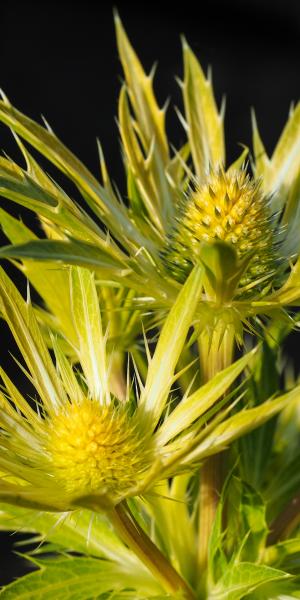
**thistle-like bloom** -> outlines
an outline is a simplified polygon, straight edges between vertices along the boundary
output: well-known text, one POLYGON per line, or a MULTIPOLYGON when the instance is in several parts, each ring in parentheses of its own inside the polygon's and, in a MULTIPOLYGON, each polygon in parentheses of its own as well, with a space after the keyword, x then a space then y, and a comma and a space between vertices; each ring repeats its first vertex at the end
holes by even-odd
MULTIPOLYGON (((221 450, 242 433, 259 425, 276 413, 290 400, 290 394, 251 409, 229 416, 232 403, 223 395, 251 359, 252 353, 245 356, 194 392, 185 394, 180 402, 176 404, 176 391, 170 396, 172 385, 181 373, 173 374, 195 313, 202 286, 203 269, 196 267, 188 278, 167 318, 160 335, 154 355, 149 360, 148 372, 144 384, 136 374, 136 387, 128 381, 126 398, 123 403, 111 394, 109 388, 110 368, 106 354, 106 337, 103 333, 97 293, 93 275, 86 269, 72 268, 69 280, 72 316, 77 337, 74 352, 77 357, 74 367, 65 355, 58 339, 51 340, 55 356, 55 365, 46 346, 30 302, 24 300, 6 274, 0 271, 0 311, 12 331, 24 359, 24 368, 37 394, 32 401, 25 399, 5 372, 1 370, 3 385, 1 395, 0 467, 2 474, 0 485, 0 500, 43 510, 68 511, 80 506, 102 509, 109 509, 126 497, 145 493, 161 480, 196 465, 205 457, 221 450)), ((299 394, 297 387, 291 394, 299 394)))
POLYGON ((269 278, 273 273, 276 255, 274 244, 275 228, 272 227, 270 206, 261 190, 261 181, 252 181, 243 169, 226 172, 220 168, 217 172, 209 174, 203 184, 190 191, 182 201, 181 210, 175 224, 168 237, 167 248, 164 253, 167 268, 173 273, 176 279, 184 281, 194 265, 200 261, 203 243, 225 242, 234 248, 238 259, 249 256, 246 272, 239 283, 242 288, 253 282, 257 284, 260 280, 265 284, 265 278, 269 278))
MULTIPOLYGON (((169 308, 194 265, 200 261, 207 271, 197 316, 202 315, 201 328, 214 328, 219 320, 234 324, 237 339, 242 340, 243 326, 252 327, 253 321, 261 316, 284 315, 283 307, 298 306, 300 301, 299 262, 299 160, 300 105, 291 111, 289 119, 271 159, 268 158, 253 119, 254 145, 253 174, 249 174, 245 164, 247 149, 229 169, 225 167, 223 116, 217 109, 210 80, 206 79, 196 58, 185 41, 183 46, 184 62, 184 78, 181 84, 185 115, 180 117, 187 136, 186 144, 171 155, 165 128, 165 108, 160 110, 153 92, 153 73, 146 75, 117 17, 116 26, 119 51, 125 77, 119 100, 119 126, 127 177, 128 207, 122 202, 110 180, 101 148, 100 153, 102 185, 58 139, 51 129, 40 126, 16 110, 5 97, 0 104, 0 119, 12 129, 27 162, 27 171, 5 158, 0 159, 0 194, 36 212, 40 217, 48 239, 39 239, 23 225, 1 210, 0 219, 6 235, 14 245, 1 249, 1 256, 21 259, 19 264, 55 316, 56 324, 44 312, 39 315, 52 330, 70 332, 72 325, 63 319, 66 296, 62 291, 60 303, 54 301, 42 275, 38 277, 29 259, 82 265, 94 271, 102 285, 118 287, 116 293, 110 289, 114 306, 125 301, 130 316, 126 333, 121 340, 116 333, 118 326, 113 328, 115 338, 128 349, 136 337, 136 321, 131 319, 137 309, 148 313, 144 320, 145 327, 152 309, 169 308), (94 215, 95 221, 57 186, 39 167, 16 135, 29 142, 75 183, 94 215), (130 296, 124 300, 124 290, 130 289, 130 296)), ((55 279, 46 267, 47 279, 55 279)))

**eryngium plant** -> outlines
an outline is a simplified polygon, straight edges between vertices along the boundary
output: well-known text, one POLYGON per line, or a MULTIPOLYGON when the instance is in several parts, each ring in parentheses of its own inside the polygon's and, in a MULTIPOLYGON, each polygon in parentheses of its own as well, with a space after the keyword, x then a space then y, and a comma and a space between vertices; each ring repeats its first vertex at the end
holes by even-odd
POLYGON ((119 100, 119 125, 128 190, 122 195, 111 182, 100 145, 101 182, 61 143, 47 124, 43 128, 15 109, 4 95, 0 105, 0 119, 10 127, 26 161, 26 170, 6 158, 0 158, 0 195, 37 213, 43 228, 43 238, 0 207, 0 223, 11 245, 1 248, 0 254, 21 270, 44 302, 40 307, 23 298, 3 269, 0 273, 0 310, 24 359, 19 365, 33 388, 28 398, 2 369, 0 435, 1 503, 0 524, 3 529, 25 530, 37 536, 48 557, 37 551, 31 558, 38 569, 1 590, 3 598, 65 598, 82 600, 116 598, 264 599, 300 597, 299 560, 300 552, 299 387, 280 359, 281 342, 297 323, 296 309, 300 303, 299 174, 300 105, 293 109, 271 159, 267 157, 253 116, 253 156, 246 148, 232 165, 226 165, 222 110, 218 113, 211 85, 187 43, 183 41, 184 73, 182 87, 184 114, 177 112, 188 137, 183 147, 171 151, 165 128, 165 108, 159 108, 153 90, 153 73, 146 75, 116 16, 117 40, 125 77, 119 100), (79 205, 41 169, 21 139, 27 141, 75 183, 83 199, 79 205))

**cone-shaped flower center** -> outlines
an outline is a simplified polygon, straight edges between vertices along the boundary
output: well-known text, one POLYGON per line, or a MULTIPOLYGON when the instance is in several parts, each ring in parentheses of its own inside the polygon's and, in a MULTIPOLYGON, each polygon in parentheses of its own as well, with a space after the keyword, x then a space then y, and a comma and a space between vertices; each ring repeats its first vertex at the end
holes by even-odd
POLYGON ((54 475, 67 491, 71 493, 86 494, 92 491, 100 490, 114 495, 120 493, 136 484, 139 476, 148 464, 149 452, 145 448, 145 442, 138 433, 135 419, 129 416, 125 409, 108 406, 101 406, 95 401, 87 399, 81 404, 70 404, 62 411, 49 419, 48 440, 48 451, 54 475))
POLYGON ((254 252, 253 258, 248 275, 251 281, 261 276, 269 269, 273 246, 273 233, 270 218, 268 203, 261 191, 259 182, 251 180, 244 170, 225 172, 221 169, 217 172, 211 172, 204 185, 191 192, 182 204, 176 225, 170 233, 164 258, 168 268, 178 280, 183 281, 198 259, 201 246, 201 242, 212 242, 216 240, 221 240, 232 244, 240 257, 249 252, 254 252))

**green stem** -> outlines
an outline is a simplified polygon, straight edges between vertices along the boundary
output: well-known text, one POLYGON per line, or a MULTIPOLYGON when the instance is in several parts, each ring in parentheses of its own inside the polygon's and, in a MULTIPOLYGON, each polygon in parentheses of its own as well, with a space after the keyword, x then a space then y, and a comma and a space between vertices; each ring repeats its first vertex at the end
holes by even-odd
POLYGON ((115 529, 121 538, 151 572, 154 576, 161 584, 166 592, 170 594, 177 594, 181 591, 181 597, 187 600, 195 600, 195 597, 191 589, 147 535, 134 518, 125 502, 121 502, 110 513, 110 517, 115 529))
POLYGON ((125 402, 126 398, 126 380, 124 374, 124 353, 115 351, 113 351, 109 356, 108 360, 110 369, 110 376, 109 380, 110 384, 110 389, 111 393, 117 397, 121 402, 125 402))
MULTIPOLYGON (((223 476, 224 464, 223 453, 209 457, 204 463, 200 473, 199 508, 199 529, 198 552, 198 559, 199 571, 204 573, 207 567, 209 543, 210 536, 215 518, 222 486, 223 482, 223 476)), ((198 340, 201 369, 203 382, 207 382, 217 373, 231 364, 233 360, 234 346, 234 327, 230 325, 226 326, 220 321, 216 326, 213 332, 203 332, 198 340)))
MULTIPOLYGON (((120 400, 124 402, 126 398, 126 379, 124 375, 124 362, 125 354, 121 350, 117 351, 113 348, 109 354, 110 376, 109 380, 110 386, 110 391, 120 400)), ((114 296, 114 293, 111 289, 104 286, 101 290, 101 294, 105 305, 107 323, 109 323, 109 332, 111 338, 118 335, 122 328, 119 323, 120 317, 119 313, 115 309, 116 300, 114 296)))
POLYGON ((201 471, 201 476, 199 498, 199 533, 198 560, 199 568, 201 573, 205 572, 207 565, 209 541, 218 506, 219 498, 223 480, 223 456, 220 454, 209 457, 203 465, 201 471))

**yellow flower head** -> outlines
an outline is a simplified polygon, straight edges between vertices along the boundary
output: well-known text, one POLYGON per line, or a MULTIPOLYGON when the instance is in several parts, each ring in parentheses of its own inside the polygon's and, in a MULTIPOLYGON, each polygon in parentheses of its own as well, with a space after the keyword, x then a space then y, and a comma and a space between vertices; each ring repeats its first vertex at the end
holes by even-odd
MULTIPOLYGON (((71 268, 69 280, 72 316, 77 339, 75 348, 76 371, 65 353, 61 339, 52 339, 55 364, 47 348, 30 302, 24 300, 4 271, 0 269, 0 310, 12 332, 28 369, 27 373, 36 390, 37 400, 36 408, 23 396, 4 371, 0 370, 2 389, 0 393, 0 469, 3 477, 0 482, 0 500, 23 506, 49 511, 70 511, 80 507, 109 510, 125 498, 144 493, 160 481, 187 469, 224 444, 224 435, 215 435, 210 431, 216 414, 216 424, 229 417, 227 408, 222 412, 225 393, 247 364, 252 354, 247 355, 217 375, 217 383, 213 380, 192 393, 188 390, 180 403, 170 403, 170 392, 176 378, 175 369, 198 305, 203 279, 203 268, 195 267, 178 295, 163 327, 152 358, 148 352, 149 363, 145 382, 141 381, 137 372, 135 389, 128 381, 126 398, 120 400, 111 392, 110 369, 94 277, 87 269, 71 268), (208 427, 204 418, 207 411, 210 419, 208 427)), ((227 443, 233 430, 229 423, 227 443)), ((257 422, 249 416, 249 423, 257 422)))
POLYGON ((174 152, 168 140, 165 125, 165 109, 158 106, 152 86, 153 71, 146 75, 117 17, 117 40, 125 77, 119 100, 118 120, 127 177, 126 201, 122 201, 111 181, 100 149, 101 182, 63 145, 50 128, 40 126, 14 108, 6 98, 0 101, 0 119, 12 129, 26 161, 26 170, 5 157, 0 157, 0 195, 38 214, 48 239, 37 237, 24 223, 0 210, 0 224, 13 245, 1 249, 0 257, 20 260, 19 265, 44 302, 45 310, 34 309, 27 303, 0 269, 0 314, 7 322, 17 343, 36 392, 38 410, 32 407, 3 372, 0 396, 0 469, 3 476, 0 487, 0 500, 41 509, 64 511, 88 505, 88 498, 97 498, 97 506, 111 507, 130 495, 141 494, 163 478, 168 478, 228 446, 231 441, 276 413, 281 405, 279 399, 228 417, 230 403, 224 395, 250 359, 247 355, 192 393, 190 389, 170 401, 170 393, 177 376, 185 377, 185 370, 174 373, 189 330, 192 325, 203 339, 203 354, 234 337, 242 342, 244 325, 253 331, 252 322, 262 316, 282 316, 284 306, 300 306, 300 258, 293 263, 300 250, 299 219, 299 156, 300 104, 292 112, 273 155, 269 159, 254 123, 253 180, 244 171, 245 150, 229 170, 219 166, 226 165, 223 114, 216 106, 210 78, 206 78, 193 52, 183 43, 184 72, 181 84, 184 113, 181 117, 187 140, 174 152), (106 347, 107 340, 111 356, 131 349, 140 333, 140 317, 149 329, 168 313, 152 358, 148 350, 142 381, 138 378, 137 392, 128 382, 126 399, 118 397, 117 385, 113 387, 106 347), (75 184, 89 210, 76 203, 41 169, 17 135, 26 140, 75 184), (69 282, 65 271, 52 266, 56 263, 73 265, 69 282), (277 230, 284 231, 283 243, 275 246, 277 230), (178 212, 178 200, 193 182, 178 212), (282 282, 277 276, 277 264, 282 265, 282 282), (102 332, 103 323, 110 326, 108 335, 102 332), (53 348, 55 364, 46 346, 53 348), (100 316, 99 303, 104 309, 100 316))
POLYGON ((98 297, 93 275, 85 269, 71 269, 69 285, 72 315, 76 339, 74 351, 82 375, 76 373, 64 352, 60 341, 53 337, 52 344, 56 361, 54 365, 46 346, 30 302, 25 301, 4 272, 0 269, 0 309, 14 336, 28 369, 28 374, 38 394, 38 411, 23 397, 5 373, 1 371, 4 393, 0 392, 1 411, 0 416, 0 468, 5 477, 0 486, 0 498, 22 505, 50 510, 71 510, 79 506, 87 506, 89 496, 96 497, 99 507, 111 507, 129 495, 141 492, 148 486, 150 473, 157 479, 163 458, 174 461, 174 445, 170 451, 168 443, 175 434, 180 436, 185 426, 184 421, 175 419, 170 431, 164 416, 176 365, 190 325, 190 315, 194 313, 201 288, 201 275, 198 271, 191 275, 183 294, 179 296, 173 310, 181 321, 180 328, 172 313, 150 365, 145 385, 139 382, 140 393, 135 395, 128 384, 126 399, 119 401, 110 391, 110 368, 107 360, 106 337, 103 333, 98 297))
POLYGON ((105 336, 102 331, 102 323, 93 275, 84 269, 73 269, 70 274, 69 289, 72 315, 76 337, 75 359, 82 373, 76 373, 64 352, 60 341, 53 337, 52 342, 56 364, 54 365, 38 325, 30 302, 25 302, 5 273, 0 270, 0 310, 9 325, 25 361, 29 375, 38 395, 37 410, 23 397, 5 373, 1 371, 4 393, 0 392, 0 423, 2 430, 0 434, 0 468, 10 483, 0 485, 0 496, 6 493, 16 498, 18 503, 53 510, 70 510, 76 506, 79 498, 97 495, 101 507, 112 506, 133 491, 141 488, 146 474, 159 454, 159 448, 152 442, 155 423, 149 428, 148 417, 143 408, 137 409, 136 402, 128 388, 126 401, 120 402, 110 391, 110 368, 107 361, 105 336))
POLYGON ((203 242, 208 243, 223 241, 233 246, 239 259, 250 253, 252 258, 246 272, 239 283, 243 286, 268 274, 272 268, 275 260, 274 243, 274 234, 268 200, 264 195, 261 189, 261 182, 250 179, 245 169, 225 171, 221 168, 216 171, 211 171, 205 181, 189 192, 182 202, 175 224, 168 237, 167 248, 163 254, 168 270, 180 281, 184 281, 187 275, 200 258, 203 242))
POLYGON ((69 493, 85 494, 105 489, 111 495, 136 487, 150 463, 151 455, 148 439, 143 436, 139 430, 137 421, 134 416, 129 417, 127 406, 101 406, 98 402, 85 397, 81 403, 69 403, 58 412, 46 420, 46 442, 45 447, 49 460, 51 472, 55 480, 59 484, 69 493))
POLYGON ((183 40, 182 107, 178 113, 186 135, 183 145, 175 149, 168 138, 165 117, 167 107, 159 107, 153 88, 154 70, 148 75, 144 70, 117 16, 116 21, 117 42, 124 75, 118 106, 118 122, 127 179, 127 191, 123 198, 113 185, 100 147, 101 182, 72 154, 49 128, 42 127, 14 108, 5 96, 0 103, 0 119, 13 130, 27 165, 26 170, 4 157, 0 158, 0 195, 38 214, 48 239, 42 239, 4 211, 0 211, 1 225, 12 244, 0 249, 0 257, 21 260, 29 280, 43 299, 54 319, 45 312, 39 315, 51 330, 68 335, 72 328, 63 272, 58 273, 42 265, 42 261, 84 266, 97 273, 98 280, 120 290, 106 294, 107 309, 104 320, 114 305, 118 313, 126 305, 127 332, 119 336, 118 325, 109 329, 114 343, 128 350, 136 338, 138 330, 135 309, 142 309, 145 328, 157 321, 157 309, 170 310, 180 288, 195 264, 206 265, 206 280, 199 304, 204 329, 208 322, 212 328, 230 307, 234 326, 241 326, 240 340, 245 327, 251 329, 254 322, 260 325, 271 317, 286 322, 286 309, 300 305, 299 166, 300 103, 292 109, 272 156, 268 156, 253 117, 253 151, 250 161, 253 179, 247 175, 243 165, 249 153, 247 147, 227 169, 224 127, 224 110, 217 107, 210 76, 206 77, 195 55, 183 40), (76 185, 88 210, 77 204, 39 167, 18 135, 42 154, 76 185), (39 260, 39 278, 35 275, 32 258, 39 260), (220 311, 216 317, 216 305, 220 311))

